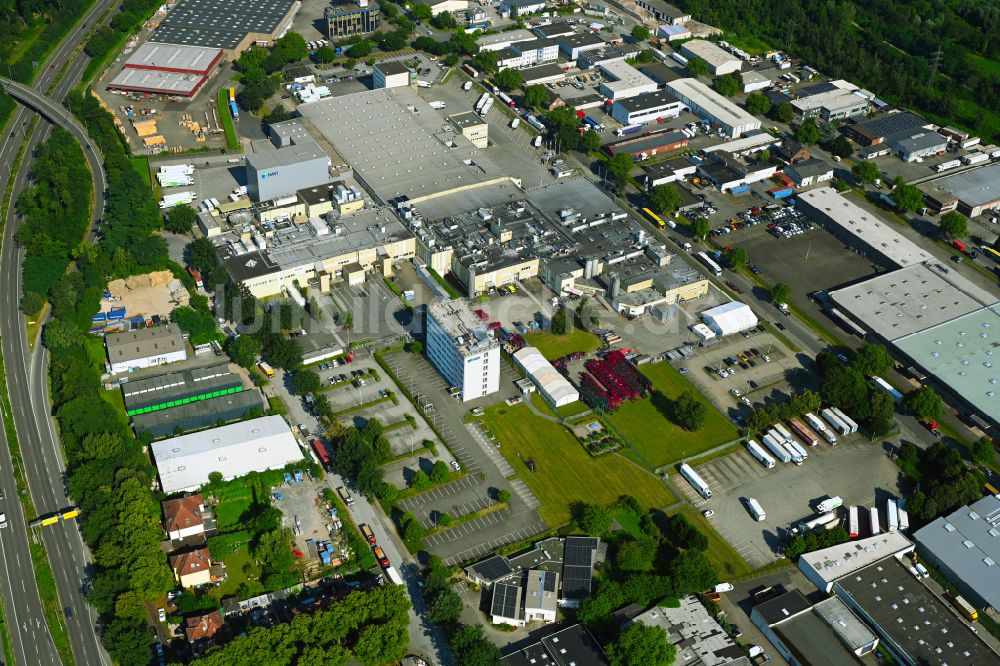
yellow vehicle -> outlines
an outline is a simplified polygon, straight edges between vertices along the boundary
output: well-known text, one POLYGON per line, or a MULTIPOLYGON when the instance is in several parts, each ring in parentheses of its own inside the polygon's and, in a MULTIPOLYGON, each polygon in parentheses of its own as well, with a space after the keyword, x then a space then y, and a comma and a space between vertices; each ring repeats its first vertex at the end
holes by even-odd
POLYGON ((258 363, 258 367, 262 373, 266 376, 270 378, 275 376, 275 372, 271 366, 267 363, 262 361, 263 362, 258 363))
POLYGON ((505 286, 505 289, 511 294, 515 294, 517 290, 515 286, 509 284, 505 286))
POLYGON ((664 229, 666 225, 663 219, 661 218, 650 209, 648 208, 643 208, 643 211, 651 221, 655 223, 659 229, 664 229))
POLYGON ((978 619, 978 611, 967 601, 961 595, 957 595, 952 598, 952 602, 961 615, 971 622, 976 622, 978 619))

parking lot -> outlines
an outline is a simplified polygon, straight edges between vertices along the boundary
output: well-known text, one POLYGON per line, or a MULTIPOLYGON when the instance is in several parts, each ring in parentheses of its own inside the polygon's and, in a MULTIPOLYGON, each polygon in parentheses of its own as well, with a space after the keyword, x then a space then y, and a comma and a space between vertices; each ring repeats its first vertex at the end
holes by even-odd
POLYGON ((900 473, 881 445, 868 442, 855 434, 832 447, 822 443, 808 449, 809 457, 801 466, 779 463, 772 469, 766 469, 745 450, 693 467, 711 488, 713 497, 707 501, 700 497, 681 475, 670 476, 674 487, 700 510, 712 509, 714 513, 710 520, 715 528, 753 568, 758 568, 780 558, 790 527, 813 513, 814 503, 826 496, 841 496, 845 505, 873 505, 877 495, 899 494, 900 473), (744 505, 747 498, 756 498, 766 511, 766 520, 756 522, 744 505))

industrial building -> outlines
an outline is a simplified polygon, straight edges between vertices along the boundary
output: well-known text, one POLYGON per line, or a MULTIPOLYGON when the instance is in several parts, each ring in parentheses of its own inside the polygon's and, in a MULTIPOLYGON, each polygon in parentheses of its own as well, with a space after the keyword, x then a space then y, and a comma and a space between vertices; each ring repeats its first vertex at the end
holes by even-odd
POLYGON ((198 46, 225 50, 227 59, 234 60, 251 45, 271 46, 274 40, 288 31, 301 3, 294 0, 180 0, 168 12, 153 37, 153 41, 166 44, 198 46))
POLYGON ((790 177, 797 187, 805 187, 833 179, 834 175, 834 167, 825 161, 815 158, 808 158, 785 167, 783 171, 786 175, 790 177))
POLYGON ((516 30, 507 31, 491 34, 483 35, 477 39, 477 44, 482 51, 500 51, 508 47, 517 42, 531 41, 537 39, 537 36, 527 29, 514 29, 516 30))
POLYGON ((654 121, 659 123, 664 119, 677 117, 685 106, 667 90, 649 92, 626 98, 617 98, 612 106, 611 113, 612 117, 623 125, 642 124, 654 121))
POLYGON ((958 509, 946 517, 939 517, 913 534, 918 553, 926 565, 940 573, 946 580, 956 587, 964 598, 977 608, 1000 608, 1000 537, 996 536, 1000 529, 1000 497, 988 495, 972 504, 958 509))
POLYGON ((968 170, 934 180, 920 187, 931 206, 940 210, 947 210, 950 203, 967 217, 974 217, 994 211, 1000 210, 1000 163, 994 163, 968 170))
POLYGON ((542 396, 551 407, 556 408, 570 404, 579 400, 579 393, 565 377, 555 369, 552 365, 535 347, 527 346, 514 353, 512 357, 518 367, 534 382, 542 396))
POLYGON ((544 10, 546 5, 545 0, 500 0, 498 7, 502 15, 512 18, 544 10))
POLYGON ((432 17, 442 13, 446 13, 463 12, 470 8, 468 0, 419 0, 424 4, 428 5, 432 11, 432 17))
POLYGON ((868 110, 869 100, 858 95, 855 89, 836 88, 828 91, 795 99, 791 103, 797 117, 804 121, 810 118, 819 118, 828 122, 864 114, 868 110))
POLYGON ((901 561, 893 556, 856 571, 853 575, 840 578, 833 586, 833 592, 879 636, 881 649, 888 650, 898 663, 910 666, 925 664, 990 664, 1000 662, 1000 656, 978 637, 950 606, 913 575, 901 561))
POLYGON ((631 619, 629 625, 637 623, 652 627, 660 627, 667 635, 669 643, 676 647, 676 664, 696 664, 700 666, 750 666, 751 662, 743 651, 710 614, 703 603, 695 595, 679 598, 679 607, 655 606, 631 619))
POLYGON ((858 659, 873 652, 878 645, 879 639, 838 597, 832 597, 813 606, 798 590, 793 590, 753 607, 750 618, 791 666, 833 666, 859 663, 858 659))
POLYGON ((539 64, 557 61, 559 48, 553 40, 536 37, 530 40, 516 41, 498 52, 498 69, 511 68, 521 68, 533 66, 539 64))
POLYGON ((460 389, 462 402, 468 401, 491 394, 499 390, 500 358, 500 346, 489 329, 472 311, 468 301, 462 300, 437 301, 427 306, 427 317, 426 352, 429 359, 451 385, 460 389))
POLYGON ((187 360, 187 351, 181 330, 174 322, 165 325, 106 335, 105 342, 107 357, 107 369, 111 374, 115 374, 187 360))
POLYGON ((636 4, 658 22, 673 25, 683 25, 691 20, 691 15, 680 9, 672 5, 661 0, 637 0, 636 4))
MULTIPOLYGON (((746 191, 752 183, 765 180, 774 175, 778 167, 769 161, 762 161, 754 159, 746 159, 720 149, 719 151, 706 151, 706 158, 697 165, 697 173, 713 184, 722 192, 731 191, 735 194, 746 191)), ((748 151, 756 152, 760 147, 748 151)), ((755 139, 752 143, 758 143, 755 139)))
POLYGON ((651 93, 657 90, 657 83, 623 60, 604 61, 597 65, 603 74, 605 78, 600 85, 599 92, 608 98, 616 101, 637 96, 646 93, 651 93))
POLYGON ((933 127, 927 120, 911 112, 904 111, 890 113, 866 120, 847 125, 840 129, 843 133, 861 146, 870 146, 880 144, 888 137, 904 132, 924 128, 929 128, 933 127))
POLYGON ((652 62, 639 67, 640 72, 652 79, 660 86, 664 86, 669 82, 685 77, 685 75, 677 70, 661 62, 652 62))
POLYGON ((108 89, 137 93, 174 96, 192 99, 218 68, 223 58, 223 50, 215 48, 144 42, 128 58, 121 72, 106 85, 108 89))
POLYGON ((609 43, 605 43, 603 47, 596 49, 591 49, 581 52, 577 62, 580 69, 589 69, 618 62, 624 63, 638 53, 639 49, 633 45, 621 43, 617 45, 613 45, 609 43))
POLYGON ((497 583, 492 588, 492 596, 490 614, 492 624, 504 624, 516 627, 523 627, 526 623, 521 599, 522 589, 519 583, 497 583))
POLYGON ((542 25, 532 28, 533 32, 539 36, 551 39, 571 35, 576 32, 576 24, 569 20, 565 21, 559 21, 553 22, 547 25, 542 25))
MULTIPOLYGON (((566 77, 566 73, 561 67, 554 63, 549 63, 521 69, 521 73, 525 86, 557 82, 562 80, 566 77)), ((546 88, 546 92, 552 92, 552 91, 546 88)))
POLYGON ((610 661, 598 642, 584 625, 576 624, 544 637, 537 643, 518 649, 502 658, 501 663, 506 666, 610 666, 610 661))
POLYGON ((257 203, 293 194, 300 189, 322 185, 330 181, 331 160, 297 119, 272 124, 268 129, 272 140, 251 142, 251 149, 245 156, 245 169, 249 195, 257 203))
POLYGON ((657 27, 655 34, 657 37, 668 42, 688 39, 692 37, 692 33, 688 27, 683 25, 664 24, 657 27))
POLYGON ((886 532, 875 536, 856 540, 803 554, 798 561, 798 568, 818 589, 826 594, 830 594, 836 581, 841 578, 853 578, 857 572, 871 565, 893 558, 900 558, 914 551, 914 545, 900 532, 886 532))
POLYGON ((326 23, 326 33, 329 39, 333 40, 357 34, 365 34, 377 31, 380 24, 380 7, 378 3, 367 0, 358 0, 354 2, 338 0, 324 9, 324 19, 326 23))
POLYGON ((608 44, 600 35, 588 32, 581 32, 554 38, 559 48, 569 60, 575 61, 579 59, 584 52, 603 48, 608 44))
POLYGON ((898 157, 907 163, 921 160, 926 157, 942 154, 946 151, 948 143, 946 138, 934 131, 928 130, 913 130, 888 137, 885 142, 898 157))
POLYGON ((721 129, 729 138, 738 138, 748 131, 761 129, 761 121, 738 106, 733 102, 715 92, 710 87, 694 78, 685 78, 666 83, 666 87, 673 95, 686 104, 691 111, 702 118, 709 120, 714 126, 721 129))
POLYGON ((748 305, 734 301, 723 304, 703 311, 700 315, 705 324, 718 336, 730 335, 756 327, 758 323, 758 319, 748 305))
POLYGON ((668 154, 677 152, 686 148, 689 142, 688 135, 676 130, 663 130, 650 132, 607 144, 602 149, 612 156, 620 152, 626 152, 632 155, 637 160, 645 160, 660 154, 668 154))
POLYGON ((742 91, 745 93, 750 93, 769 88, 773 84, 770 79, 756 71, 751 71, 741 73, 742 83, 742 91))
POLYGON ((648 190, 656 186, 685 180, 689 176, 695 173, 697 166, 686 157, 680 157, 642 166, 644 187, 648 190))
POLYGON ((163 492, 167 495, 194 490, 208 482, 210 473, 219 472, 228 481, 251 472, 282 468, 305 457, 283 418, 279 416, 266 416, 155 442, 150 447, 158 472, 163 492))
POLYGON ((480 116, 473 111, 467 111, 461 113, 448 116, 447 120, 467 139, 476 147, 482 149, 487 148, 489 144, 488 123, 480 116))
POLYGON ((378 62, 373 68, 373 86, 377 89, 383 89, 400 87, 404 87, 410 85, 411 79, 411 74, 410 69, 401 62, 397 61, 388 61, 384 62, 378 62))
POLYGON ((742 64, 741 59, 712 42, 700 39, 692 39, 681 45, 681 53, 687 58, 700 58, 706 62, 710 72, 714 77, 740 71, 742 64))
POLYGON ((799 210, 823 226, 849 246, 865 251, 865 256, 890 268, 904 267, 929 261, 936 261, 935 257, 884 223, 873 214, 837 192, 832 187, 824 187, 800 193, 797 197, 799 210))

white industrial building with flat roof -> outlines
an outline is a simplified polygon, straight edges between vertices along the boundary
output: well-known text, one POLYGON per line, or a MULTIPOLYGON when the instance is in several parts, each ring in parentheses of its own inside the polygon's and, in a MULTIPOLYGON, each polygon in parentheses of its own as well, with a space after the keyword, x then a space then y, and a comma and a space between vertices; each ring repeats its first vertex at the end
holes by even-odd
POLYGON ((279 416, 266 416, 155 442, 151 446, 163 492, 168 495, 197 489, 208 482, 210 473, 220 472, 227 481, 252 472, 283 468, 289 464, 303 459, 304 455, 283 418, 279 416))
POLYGON ((700 316, 704 322, 716 335, 723 336, 734 334, 757 326, 758 320, 748 305, 735 301, 729 302, 703 311, 700 316))
POLYGON ((402 62, 396 61, 378 62, 373 69, 373 87, 377 89, 382 89, 408 86, 410 82, 410 70, 402 62))
POLYGON ((658 86, 656 82, 643 74, 623 60, 602 63, 597 66, 608 79, 601 83, 599 90, 605 96, 613 100, 618 100, 656 91, 658 86))
POLYGON ((863 114, 868 109, 869 101, 853 90, 837 88, 832 90, 791 101, 791 105, 799 118, 803 120, 816 117, 828 121, 841 119, 863 114))
POLYGON ((612 107, 611 114, 613 118, 624 125, 637 124, 643 124, 665 118, 676 118, 684 107, 683 103, 666 90, 658 90, 623 99, 616 99, 612 107))
POLYGON ((739 58, 712 42, 699 39, 693 39, 681 45, 681 50, 684 56, 690 58, 698 57, 706 62, 712 75, 718 76, 740 71, 743 62, 739 58))
POLYGON ((685 103, 692 112, 701 117, 708 120, 715 126, 722 129, 730 138, 738 138, 743 134, 761 128, 761 121, 728 99, 714 91, 708 86, 695 78, 684 78, 666 83, 666 89, 673 93, 678 99, 685 103))
POLYGON ((552 365, 535 347, 527 346, 513 354, 513 358, 517 364, 537 386, 544 399, 553 407, 563 406, 579 400, 579 392, 552 365))
POLYGON ((480 49, 486 51, 499 51, 505 48, 516 42, 522 42, 534 40, 539 37, 527 29, 517 29, 498 33, 485 35, 478 38, 476 42, 480 49))
POLYGON ((174 322, 170 324, 120 333, 114 333, 104 336, 108 361, 107 366, 110 373, 115 374, 182 361, 188 357, 181 329, 174 322))
POLYGON ((798 561, 798 568, 817 588, 825 593, 831 593, 835 581, 848 576, 870 565, 890 557, 900 557, 914 550, 914 545, 901 532, 889 532, 802 554, 798 561))
POLYGON ((426 350, 428 358, 451 385, 460 389, 462 401, 466 401, 486 396, 499 390, 500 346, 484 323, 473 313, 468 301, 456 299, 435 302, 427 306, 427 319, 426 350))

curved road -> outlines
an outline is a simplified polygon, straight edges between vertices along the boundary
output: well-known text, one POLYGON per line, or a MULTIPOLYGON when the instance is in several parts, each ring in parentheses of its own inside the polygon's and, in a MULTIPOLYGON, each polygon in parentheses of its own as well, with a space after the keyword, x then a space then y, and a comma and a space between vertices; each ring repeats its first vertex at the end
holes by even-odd
MULTIPOLYGON (((43 349, 30 354, 23 319, 19 311, 22 253, 13 240, 18 221, 12 207, 7 212, 0 256, 0 333, 10 398, 26 479, 39 515, 58 510, 72 504, 65 493, 61 452, 48 401, 47 357, 43 349)), ((7 515, 9 526, 0 531, 0 584, 15 661, 20 664, 57 665, 61 663, 48 630, 37 590, 28 544, 27 521, 15 497, 16 489, 5 431, 0 427, 0 486, 9 496, 0 506, 7 515)), ((79 664, 110 664, 97 636, 96 615, 85 601, 90 556, 76 525, 71 522, 53 525, 37 532, 43 538, 65 614, 75 662, 79 664)), ((99 157, 86 135, 58 103, 78 81, 89 59, 82 53, 76 55, 49 99, 39 94, 49 89, 55 78, 88 36, 88 28, 119 0, 98 0, 73 31, 69 33, 43 65, 34 88, 6 81, 2 83, 15 98, 30 100, 29 104, 73 133, 82 143, 93 173, 95 188, 103 188, 105 180, 99 157)), ((15 112, 7 135, 0 138, 0 192, 5 191, 9 177, 14 177, 13 199, 28 183, 32 152, 49 132, 48 122, 40 123, 28 139, 27 149, 17 174, 8 172, 24 139, 24 132, 34 111, 20 106, 15 112)), ((95 220, 100 216, 104 198, 102 194, 96 199, 95 220)))

